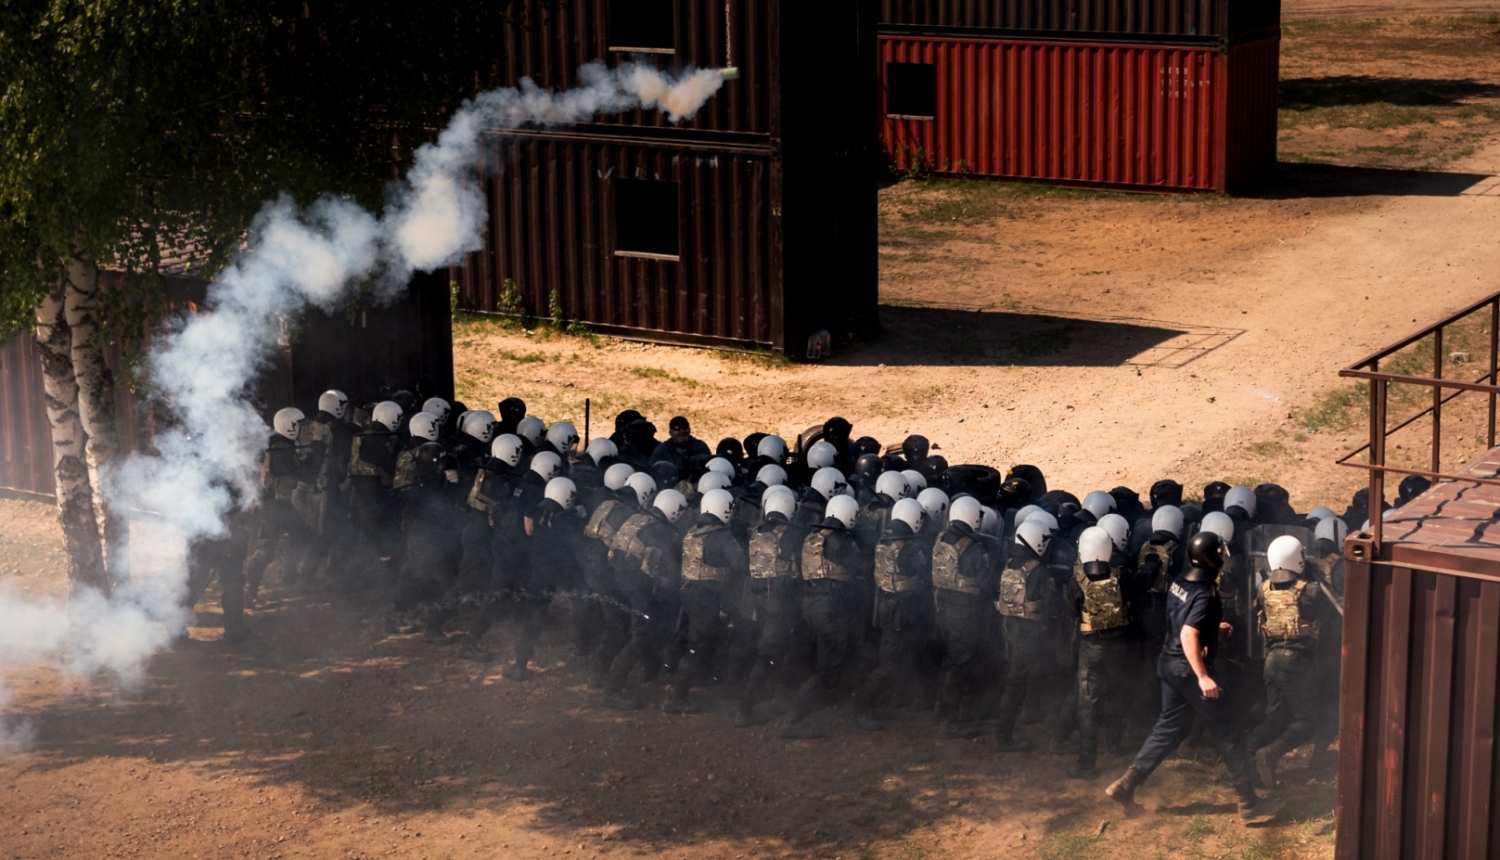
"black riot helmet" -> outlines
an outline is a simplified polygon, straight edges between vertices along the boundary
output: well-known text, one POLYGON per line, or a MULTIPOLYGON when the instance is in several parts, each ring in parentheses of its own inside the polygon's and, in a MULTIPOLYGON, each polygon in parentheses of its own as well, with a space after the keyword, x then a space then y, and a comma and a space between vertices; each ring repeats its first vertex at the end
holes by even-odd
POLYGON ((844 442, 848 441, 853 428, 852 424, 844 418, 836 416, 827 420, 823 427, 823 437, 842 449, 844 442))
POLYGON ((1217 578, 1223 566, 1226 544, 1221 536, 1212 531, 1201 531, 1189 541, 1187 554, 1190 567, 1183 575, 1184 579, 1193 582, 1212 582, 1217 578))
POLYGON ((1399 483, 1397 506, 1403 505, 1430 489, 1432 485, 1430 479, 1420 475, 1409 475, 1399 483))
POLYGON ((513 426, 526 417, 527 411, 527 406, 524 401, 516 397, 508 397, 498 403, 498 410, 501 422, 513 426))
POLYGON ((418 401, 415 394, 406 390, 399 390, 394 393, 390 399, 401 407, 403 416, 409 416, 414 415, 418 410, 416 408, 418 401))
POLYGON ((642 420, 643 416, 637 410, 631 409, 627 409, 617 415, 615 421, 615 426, 616 432, 624 433, 631 424, 636 421, 642 420))
POLYGON ((738 464, 744 457, 744 449, 740 440, 731 437, 727 437, 720 440, 715 451, 716 456, 729 460, 733 464, 738 464))
POLYGON ((925 437, 920 435, 910 435, 902 442, 902 451, 904 459, 910 464, 920 463, 928 457, 930 446, 929 440, 925 437))
POLYGON ((877 453, 866 453, 861 455, 855 463, 854 472, 869 486, 873 488, 875 479, 884 472, 884 461, 877 453))
POLYGON ((858 456, 870 455, 872 454, 878 456, 882 454, 882 447, 879 441, 869 436, 863 436, 854 441, 854 446, 858 456))
POLYGON ((456 460, 441 444, 434 442, 427 442, 418 447, 414 458, 416 478, 418 482, 429 482, 443 480, 446 472, 457 468, 456 460))
POLYGON ((1180 483, 1172 479, 1162 479, 1153 484, 1149 492, 1151 507, 1155 509, 1165 506, 1175 506, 1180 507, 1182 503, 1183 487, 1180 483))

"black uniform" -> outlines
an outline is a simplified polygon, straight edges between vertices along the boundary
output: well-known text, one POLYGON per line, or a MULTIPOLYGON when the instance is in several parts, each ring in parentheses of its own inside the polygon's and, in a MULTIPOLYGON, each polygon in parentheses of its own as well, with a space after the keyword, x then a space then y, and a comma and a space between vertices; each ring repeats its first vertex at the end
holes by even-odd
POLYGON ((638 707, 639 703, 623 698, 623 693, 630 674, 638 663, 644 666, 644 681, 654 680, 662 666, 661 651, 672 633, 678 610, 677 597, 680 587, 681 535, 659 510, 635 513, 623 523, 611 542, 609 561, 615 572, 616 582, 632 611, 629 641, 612 663, 606 690, 606 704, 615 707, 638 707))
POLYGON ((396 506, 392 493, 398 435, 381 424, 373 423, 355 433, 347 469, 350 503, 353 515, 352 526, 345 533, 341 548, 335 551, 335 557, 345 559, 343 578, 351 587, 371 584, 371 575, 379 559, 396 557, 400 540, 396 506))
POLYGON ((945 735, 952 737, 973 737, 977 732, 972 725, 974 719, 972 698, 982 671, 982 653, 991 625, 991 603, 997 590, 986 546, 964 522, 953 522, 940 534, 931 551, 931 585, 935 592, 936 630, 944 648, 938 703, 945 725, 945 735))
POLYGON ((292 502, 298 485, 311 479, 304 448, 300 448, 279 433, 272 433, 263 456, 261 475, 261 504, 256 514, 252 550, 245 563, 244 572, 250 598, 254 600, 261 586, 266 567, 276 558, 279 542, 286 537, 290 555, 284 562, 284 575, 292 579, 301 564, 301 556, 311 547, 312 533, 292 502))
POLYGON ((1317 726, 1319 703, 1316 657, 1319 634, 1319 593, 1316 585, 1300 579, 1286 584, 1263 583, 1262 602, 1258 619, 1266 647, 1263 673, 1267 696, 1266 718, 1250 737, 1249 750, 1258 751, 1257 765, 1266 788, 1274 788, 1275 766, 1281 757, 1312 738, 1317 726))
POLYGON ((309 443, 304 460, 306 464, 305 475, 311 482, 299 483, 295 499, 298 507, 314 536, 312 545, 302 557, 296 575, 297 581, 307 581, 331 562, 333 552, 344 543, 344 534, 350 526, 351 515, 346 477, 353 440, 353 428, 344 421, 321 409, 304 427, 309 443))
POLYGON ((879 540, 874 552, 874 581, 876 589, 873 622, 879 636, 878 663, 865 681, 858 705, 865 713, 890 701, 908 707, 920 701, 918 667, 932 634, 931 551, 904 521, 892 521, 879 540))
POLYGON ((592 656, 591 688, 605 687, 610 666, 628 641, 630 617, 608 557, 610 543, 621 525, 638 510, 636 493, 628 486, 612 493, 602 488, 584 493, 583 505, 589 515, 577 550, 583 584, 581 599, 574 601, 574 611, 580 623, 592 625, 594 632, 592 642, 582 630, 578 635, 592 656))
POLYGON ((816 655, 815 670, 800 688, 789 713, 788 733, 798 736, 817 736, 818 732, 803 725, 805 718, 825 703, 840 684, 849 655, 851 642, 853 579, 858 576, 863 558, 853 532, 836 519, 828 518, 809 532, 804 539, 801 549, 803 586, 803 619, 815 644, 816 655))
POLYGON ((793 680, 786 664, 801 625, 802 578, 801 573, 801 547, 806 533, 778 512, 772 512, 754 529, 749 542, 749 591, 758 633, 755 646, 755 657, 740 703, 736 724, 747 725, 764 721, 753 714, 753 708, 767 693, 768 688, 781 685, 783 689, 793 680))
POLYGON ((997 740, 1005 749, 1024 749, 1028 745, 1014 741, 1014 726, 1029 693, 1055 665, 1057 658, 1048 649, 1056 644, 1048 622, 1055 617, 1056 591, 1050 570, 1034 552, 1022 545, 1015 545, 1002 575, 997 602, 1006 649, 1006 666, 1004 687, 999 707, 999 720, 996 731, 997 740))
POLYGON ((682 587, 680 598, 682 618, 688 651, 674 679, 668 710, 681 713, 693 712, 699 709, 687 701, 692 687, 711 672, 715 655, 724 633, 719 619, 726 587, 739 579, 747 566, 744 547, 736 540, 730 525, 709 514, 702 514, 683 540, 681 565, 682 587))
POLYGON ((1129 604, 1134 585, 1128 568, 1120 566, 1118 557, 1107 562, 1077 563, 1072 581, 1068 582, 1067 595, 1078 624, 1077 709, 1080 740, 1076 775, 1087 776, 1093 773, 1097 759, 1099 729, 1102 725, 1110 750, 1119 750, 1123 735, 1127 681, 1132 671, 1129 604))

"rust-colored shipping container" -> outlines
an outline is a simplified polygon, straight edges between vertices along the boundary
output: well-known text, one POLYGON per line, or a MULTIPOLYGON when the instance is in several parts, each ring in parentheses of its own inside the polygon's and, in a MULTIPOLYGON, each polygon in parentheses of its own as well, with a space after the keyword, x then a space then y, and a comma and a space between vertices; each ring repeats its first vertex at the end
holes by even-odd
POLYGON ((577 0, 531 27, 504 35, 506 75, 514 82, 528 76, 549 89, 570 86, 583 63, 651 62, 665 68, 736 66, 740 71, 689 121, 675 126, 655 111, 602 117, 568 129, 525 129, 493 134, 486 183, 490 220, 482 250, 468 256, 456 272, 462 308, 497 313, 509 281, 526 313, 547 316, 554 292, 565 317, 622 336, 715 346, 768 349, 803 355, 812 337, 825 330, 832 335, 874 327, 877 310, 877 198, 875 23, 877 8, 873 0, 829 0, 814 4, 764 0, 577 0))
POLYGON ((917 36, 881 34, 883 142, 888 156, 900 170, 917 166, 938 172, 1144 189, 1225 191, 1254 181, 1275 165, 1279 36, 1228 47, 917 36))
POLYGON ((1033 38, 1042 35, 1053 37, 1090 38, 1137 43, 1165 40, 1223 44, 1274 35, 1280 20, 1280 0, 882 0, 880 26, 883 33, 958 35, 1033 38))
POLYGON ((1372 516, 1367 528, 1347 539, 1340 709, 1336 856, 1341 859, 1413 857, 1492 858, 1500 853, 1500 632, 1500 453, 1496 434, 1500 387, 1500 294, 1495 294, 1340 371, 1368 385, 1370 409, 1369 442, 1339 461, 1369 471, 1371 509, 1381 511, 1387 481, 1419 473, 1438 483, 1403 506, 1372 516), (1430 461, 1417 468, 1393 466, 1387 460, 1388 439, 1401 431, 1424 436, 1431 431, 1430 461), (1464 446, 1486 439, 1488 450, 1457 470, 1443 471, 1444 421, 1464 421, 1447 438, 1464 446), (1488 359, 1457 361, 1444 348, 1476 333, 1488 341, 1488 359), (1405 419, 1390 414, 1391 403, 1411 403, 1412 397, 1391 398, 1392 386, 1418 391, 1417 403, 1431 403, 1405 419), (1488 401, 1487 429, 1471 407, 1453 417, 1450 403, 1461 395, 1488 401), (1411 369, 1413 356, 1432 369, 1430 376, 1411 369))

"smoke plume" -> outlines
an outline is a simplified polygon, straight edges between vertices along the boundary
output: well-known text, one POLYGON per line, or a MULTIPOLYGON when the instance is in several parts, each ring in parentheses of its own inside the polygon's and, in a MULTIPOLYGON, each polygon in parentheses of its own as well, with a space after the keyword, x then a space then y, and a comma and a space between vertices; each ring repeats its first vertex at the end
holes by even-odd
MULTIPOLYGON (((595 62, 580 69, 580 87, 564 92, 545 91, 526 78, 519 87, 484 92, 463 105, 435 141, 418 148, 406 179, 391 190, 383 213, 373 214, 344 199, 326 197, 301 210, 287 197, 267 204, 252 223, 244 253, 209 286, 207 313, 193 314, 157 340, 148 357, 149 389, 175 422, 154 437, 158 455, 133 455, 104 476, 103 498, 115 512, 153 511, 175 527, 177 536, 132 530, 132 558, 156 557, 155 576, 136 576, 109 598, 87 591, 67 603, 30 600, 0 586, 0 708, 6 707, 5 670, 55 664, 74 677, 110 676, 127 685, 141 680, 150 658, 186 628, 191 612, 183 606, 187 573, 181 547, 226 534, 226 518, 237 498, 250 505, 257 499, 260 456, 270 430, 247 398, 250 387, 272 354, 283 318, 309 305, 333 311, 357 282, 375 284, 378 298, 395 299, 414 272, 446 267, 480 246, 487 213, 479 181, 483 132, 529 125, 562 126, 633 109, 662 110, 673 122, 692 117, 724 83, 718 70, 689 70, 676 77, 637 63, 613 69, 595 62)), ((24 741, 31 726, 0 718, 0 751, 24 741)))

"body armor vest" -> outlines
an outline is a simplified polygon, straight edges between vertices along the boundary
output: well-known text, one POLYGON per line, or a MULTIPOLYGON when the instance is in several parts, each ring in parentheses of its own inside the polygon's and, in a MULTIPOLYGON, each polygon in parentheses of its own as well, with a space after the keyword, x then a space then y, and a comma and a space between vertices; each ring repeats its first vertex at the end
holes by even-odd
POLYGON ((291 501, 298 482, 295 476, 295 458, 298 452, 291 442, 281 445, 270 445, 263 455, 260 482, 261 488, 278 501, 291 501))
POLYGON ((707 539, 713 534, 728 531, 728 525, 712 525, 694 528, 683 540, 681 574, 684 581, 706 581, 723 582, 729 580, 731 572, 729 568, 710 565, 704 557, 707 539))
POLYGON ((1042 563, 1036 559, 1030 559, 1018 568, 1008 566, 1001 574, 999 598, 996 605, 1001 615, 1039 621, 1043 619, 1043 607, 1041 601, 1027 601, 1027 578, 1042 563))
POLYGON ((876 544, 874 556, 874 575, 877 586, 887 593, 897 594, 921 588, 924 584, 921 578, 916 576, 904 577, 900 571, 899 558, 909 539, 884 540, 876 544))
POLYGON ((794 576, 796 572, 794 559, 785 557, 781 551, 781 545, 787 531, 791 527, 790 523, 777 523, 770 527, 763 527, 755 531, 751 537, 749 548, 750 572, 752 577, 758 579, 786 578, 794 576))
POLYGON ((640 571, 650 576, 657 576, 659 568, 659 551, 647 545, 640 537, 640 532, 652 523, 652 515, 645 513, 635 513, 623 523, 612 539, 609 557, 612 562, 627 558, 633 560, 640 571))
POLYGON ((1156 558, 1160 563, 1159 569, 1149 589, 1151 593, 1164 594, 1170 584, 1172 577, 1172 560, 1175 555, 1179 545, 1178 541, 1169 541, 1163 545, 1149 542, 1142 546, 1137 557, 1137 570, 1142 570, 1149 559, 1156 558))
POLYGON ((831 531, 824 529, 815 529, 806 539, 802 548, 802 572, 804 580, 833 580, 843 582, 849 581, 850 574, 847 568, 828 557, 826 544, 831 531))
POLYGON ((1118 570, 1111 567, 1109 576, 1099 580, 1092 580, 1085 573, 1083 563, 1075 563, 1074 575, 1083 595, 1082 615, 1079 629, 1086 632, 1109 630, 1127 626, 1130 621, 1121 590, 1118 570))
POLYGON ((417 448, 413 447, 402 451, 397 455, 393 484, 394 490, 401 490, 418 482, 416 454, 417 448))
POLYGON ((1309 583, 1299 580, 1290 587, 1281 589, 1273 588, 1269 582, 1263 583, 1261 587, 1263 603, 1262 614, 1262 624, 1266 638, 1271 641, 1280 641, 1305 638, 1315 639, 1318 635, 1318 625, 1316 621, 1304 621, 1298 604, 1309 583))
POLYGON ((353 439, 348 467, 348 475, 352 477, 379 477, 384 486, 388 487, 392 486, 392 473, 380 462, 389 462, 382 457, 382 447, 389 444, 390 438, 387 434, 361 434, 353 439))
POLYGON ((308 429, 314 443, 322 443, 323 456, 316 479, 318 488, 322 490, 339 482, 349 469, 351 438, 346 428, 342 433, 336 431, 334 424, 315 420, 310 423, 308 429))
POLYGON ((962 555, 975 541, 971 536, 964 536, 952 542, 943 537, 938 540, 933 549, 931 570, 933 587, 975 596, 982 594, 981 583, 965 578, 960 571, 959 561, 962 555))
POLYGON ((596 509, 585 527, 584 534, 588 538, 600 541, 609 546, 618 530, 619 524, 611 522, 612 515, 618 513, 624 504, 617 499, 606 499, 596 509))
POLYGON ((1340 566, 1343 560, 1342 556, 1337 554, 1331 554, 1317 560, 1317 564, 1322 576, 1322 581, 1325 586, 1341 596, 1343 591, 1343 578, 1340 566))
POLYGON ((515 475, 481 467, 477 471, 467 499, 468 506, 479 511, 493 513, 505 500, 514 494, 510 484, 515 475))

